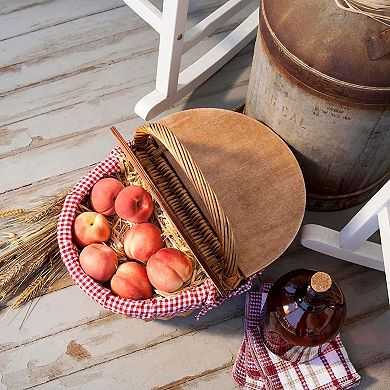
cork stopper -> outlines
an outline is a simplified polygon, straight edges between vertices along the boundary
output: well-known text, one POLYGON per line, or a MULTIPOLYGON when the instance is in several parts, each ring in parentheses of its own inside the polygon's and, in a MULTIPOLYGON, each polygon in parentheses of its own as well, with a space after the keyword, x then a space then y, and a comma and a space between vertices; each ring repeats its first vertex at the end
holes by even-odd
POLYGON ((314 291, 321 293, 325 292, 330 289, 331 285, 332 285, 332 281, 331 276, 324 272, 317 272, 311 276, 310 284, 314 291))

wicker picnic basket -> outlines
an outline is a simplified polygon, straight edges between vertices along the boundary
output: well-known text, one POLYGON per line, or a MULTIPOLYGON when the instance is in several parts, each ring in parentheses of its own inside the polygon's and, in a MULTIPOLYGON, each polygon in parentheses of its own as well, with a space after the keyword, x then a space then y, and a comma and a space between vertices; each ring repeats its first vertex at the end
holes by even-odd
MULTIPOLYGON (((107 309, 126 316, 143 319, 168 318, 179 315, 185 315, 197 308, 201 308, 205 311, 215 306, 228 297, 242 293, 250 288, 252 278, 261 272, 262 267, 274 260, 278 255, 265 256, 252 266, 250 274, 240 269, 235 237, 232 225, 214 191, 187 149, 167 126, 161 123, 143 125, 136 130, 133 140, 127 143, 122 139, 121 148, 115 148, 105 160, 100 163, 74 186, 66 198, 58 223, 58 241, 62 258, 72 278, 84 292, 107 309), (158 296, 150 299, 137 301, 114 296, 109 289, 96 282, 84 273, 79 263, 79 253, 72 241, 72 226, 77 208, 96 182, 102 178, 117 173, 120 168, 120 157, 124 154, 143 181, 147 189, 168 217, 188 246, 205 273, 205 277, 202 283, 182 289, 175 294, 166 297, 158 296)), ((299 204, 295 226, 283 246, 276 251, 279 255, 291 241, 298 229, 303 215, 304 201, 299 204)), ((302 177, 300 176, 294 186, 304 190, 302 177)), ((213 110, 220 114, 232 115, 224 110, 213 110)), ((264 126, 248 118, 254 126, 264 126)), ((290 151, 289 156, 300 170, 290 151)), ((211 112, 205 112, 205 116, 210 119, 211 112)), ((119 133, 113 130, 117 138, 121 139, 119 133)), ((242 119, 243 115, 233 113, 242 119)))

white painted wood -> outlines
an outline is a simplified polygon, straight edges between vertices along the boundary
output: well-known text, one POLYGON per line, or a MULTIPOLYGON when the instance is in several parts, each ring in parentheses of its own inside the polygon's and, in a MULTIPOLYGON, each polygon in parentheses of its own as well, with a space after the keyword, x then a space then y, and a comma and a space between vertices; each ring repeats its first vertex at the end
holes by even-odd
MULTIPOLYGON (((155 355, 156 351, 160 352, 161 359, 165 359, 166 355, 163 350, 162 344, 174 345, 178 343, 181 353, 186 353, 179 341, 194 338, 199 333, 203 346, 199 345, 198 349, 203 347, 206 339, 210 337, 207 329, 216 327, 215 332, 217 337, 223 340, 223 333, 238 335, 237 340, 241 337, 242 313, 245 298, 241 297, 230 302, 218 312, 215 311, 198 323, 193 317, 177 318, 171 321, 156 321, 146 322, 139 320, 123 318, 122 316, 113 315, 85 323, 20 346, 16 346, 8 349, 2 353, 1 371, 3 375, 3 381, 11 388, 23 388, 36 385, 60 377, 64 377, 106 362, 114 361, 131 356, 136 365, 148 362, 152 364, 157 364, 158 360, 155 355), (74 340, 91 354, 91 358, 78 360, 73 356, 66 355, 67 346, 74 340), (148 355, 142 352, 149 348, 148 355), (31 362, 31 356, 34 356, 34 362, 31 362), (50 351, 46 348, 50 343, 50 351)), ((174 357, 170 364, 178 366, 169 373, 164 374, 161 369, 152 381, 156 385, 163 384, 161 376, 166 375, 169 380, 184 368, 178 365, 174 357)), ((136 370, 129 370, 134 373, 125 380, 132 381, 147 381, 147 371, 139 372, 137 380, 136 370)), ((226 357, 226 348, 220 352, 220 358, 226 357)), ((202 356, 194 354, 194 359, 198 360, 202 356)), ((204 364, 207 370, 207 361, 204 364)), ((187 369, 192 368, 188 364, 187 369)))
MULTIPOLYGON (((25 150, 14 153, 0 160, 0 170, 5 173, 0 178, 0 193, 15 188, 40 180, 96 163, 106 157, 110 149, 116 145, 115 141, 107 129, 114 124, 130 139, 134 130, 143 120, 135 115, 129 115, 129 100, 135 102, 149 84, 141 85, 137 88, 130 88, 123 90, 56 110, 47 113, 13 125, 14 129, 28 129, 33 134, 50 134, 49 139, 41 143, 39 141, 25 150), (55 138, 56 133, 69 134, 65 137, 55 138), (59 152, 63 159, 57 158, 59 152), (18 174, 23 171, 23 175, 18 174)), ((214 106, 224 108, 232 108, 238 105, 245 96, 247 83, 249 78, 249 67, 251 60, 251 54, 246 54, 243 59, 238 57, 226 66, 221 74, 216 75, 210 82, 201 87, 195 94, 178 103, 170 112, 197 106, 214 106), (237 87, 231 89, 230 77, 234 77, 237 87)))
POLYGON ((196 81, 202 83, 214 73, 218 70, 228 61, 241 50, 254 38, 258 23, 258 10, 254 10, 252 14, 218 44, 202 57, 195 62, 180 73, 178 85, 178 91, 185 91, 188 85, 196 81))
MULTIPOLYGON (((22 87, 32 89, 39 83, 47 83, 79 73, 84 73, 103 67, 107 67, 120 61, 142 56, 158 50, 157 34, 126 5, 109 11, 70 21, 66 23, 36 31, 22 36, 0 42, 0 65, 3 69, 0 75, 0 93, 17 93, 22 87), (142 40, 138 35, 142 33, 142 40)), ((200 19, 206 16, 208 12, 219 4, 217 0, 198 0, 192 6, 188 17, 189 23, 195 23, 200 19)), ((225 29, 232 28, 239 20, 239 13, 225 29)), ((220 39, 217 35, 208 39, 208 45, 212 45, 220 39)), ((153 81, 155 78, 155 61, 151 65, 153 69, 153 81)), ((130 65, 128 70, 136 79, 136 75, 130 65)))
MULTIPOLYGON (((49 122, 36 131, 20 123, 34 118, 42 122, 43 114, 62 109, 66 111, 83 103, 98 100, 103 96, 128 95, 137 96, 143 88, 144 84, 153 82, 150 66, 143 66, 144 61, 154 62, 154 52, 128 60, 121 61, 110 66, 98 68, 85 73, 78 73, 72 76, 39 85, 33 88, 9 95, 2 99, 2 110, 0 114, 0 124, 12 132, 23 127, 27 130, 30 137, 40 136, 46 139, 63 136, 70 133, 70 130, 62 131, 50 127, 55 123, 49 122), (130 66, 134 74, 125 73, 130 66), (52 100, 52 104, 48 106, 48 100, 52 100), (19 110, 13 109, 17 103, 19 110)), ((105 112, 96 112, 95 114, 92 109, 91 114, 86 113, 87 116, 96 116, 103 120, 105 112)), ((123 115, 130 116, 132 112, 124 112, 124 104, 115 111, 123 110, 123 115)), ((0 152, 5 153, 7 144, 4 148, 0 146, 0 152)), ((143 34, 135 34, 136 39, 143 34)), ((147 45, 152 43, 145 39, 147 45)))
MULTIPOLYGON (((55 59, 61 63, 61 55, 68 50, 76 50, 83 44, 88 52, 92 50, 91 44, 95 41, 95 49, 98 50, 103 43, 112 45, 115 35, 117 39, 122 37, 125 33, 130 34, 133 29, 138 29, 145 26, 145 22, 142 20, 127 7, 122 7, 106 12, 70 21, 66 23, 35 31, 28 34, 10 39, 0 42, 0 46, 2 53, 0 60, 0 67, 6 67, 17 64, 27 63, 34 61, 39 61, 40 58, 45 58, 45 54, 50 58, 55 66, 55 59)), ((21 70, 21 66, 13 70, 21 70)), ((71 61, 68 65, 72 65, 71 61)))
POLYGON ((340 232, 340 244, 344 249, 354 250, 359 247, 363 241, 367 240, 378 228, 378 216, 382 210, 388 205, 390 205, 390 180, 365 204, 365 205, 351 220, 340 232))
MULTIPOLYGON (((133 381, 137 385, 134 372, 149 386, 149 381, 155 381, 150 386, 162 386, 173 381, 182 382, 189 386, 198 383, 199 389, 208 388, 205 384, 210 372, 218 372, 226 365, 230 371, 232 361, 226 360, 226 349, 216 358, 213 351, 220 348, 213 335, 220 333, 219 323, 225 323, 223 329, 230 328, 232 323, 226 323, 231 316, 240 316, 243 310, 244 297, 229 301, 219 309, 212 311, 198 324, 193 317, 177 318, 171 321, 155 321, 151 323, 128 319, 113 315, 106 318, 99 318, 101 307, 96 305, 75 286, 45 297, 21 330, 25 333, 18 334, 17 329, 23 313, 11 324, 13 328, 3 327, 3 339, 6 349, 0 358, 0 372, 2 372, 4 383, 15 383, 14 388, 21 388, 28 380, 30 384, 51 379, 44 387, 51 389, 72 384, 79 387, 99 386, 110 378, 119 382, 118 386, 129 386, 133 381), (191 349, 191 354, 197 358, 185 363, 183 371, 179 364, 174 367, 164 365, 165 360, 174 361, 183 360, 187 362, 187 348, 179 341, 183 337, 190 337, 194 332, 202 334, 204 344, 200 350, 211 355, 205 359, 199 350, 191 349), (93 357, 77 361, 65 354, 68 344, 73 340, 83 346, 93 357), (149 378, 149 370, 140 370, 141 361, 148 361, 156 374, 156 378, 149 378), (47 319, 48 313, 58 313, 58 304, 67 306, 67 310, 61 310, 61 315, 52 315, 47 319), (150 351, 145 355, 137 356, 142 351, 150 351), (92 382, 92 377, 99 378, 99 382, 92 382), (199 367, 199 360, 204 360, 204 365, 199 367), (91 307, 84 306, 90 301, 91 307), (164 348, 166 342, 171 343, 164 348), (165 374, 165 370, 169 370, 169 374, 165 374)), ((268 269, 263 279, 273 280, 290 269, 302 267, 321 269, 335 276, 345 294, 348 304, 348 312, 349 322, 381 308, 386 301, 386 292, 376 271, 361 269, 355 265, 331 260, 324 255, 307 251, 301 251, 281 258, 268 269), (357 293, 365 299, 356 299, 357 293)), ((364 362, 375 360, 380 352, 387 353, 380 346, 384 339, 378 339, 375 330, 375 343, 370 345, 369 354, 355 356, 357 362, 364 358, 364 362)), ((234 335, 230 331, 223 336, 224 342, 234 355, 238 349, 233 343, 241 341, 241 333, 234 335)), ((225 375, 225 379, 214 377, 216 389, 230 377, 225 375)), ((353 336, 348 347, 350 351, 359 338, 353 336)), ((237 317, 241 322, 237 331, 242 330, 241 319, 237 317)))
POLYGON ((232 365, 228 367, 221 369, 216 368, 209 370, 210 372, 205 375, 199 377, 193 378, 184 379, 179 388, 189 390, 218 390, 216 389, 231 390, 237 389, 239 388, 234 382, 232 378, 232 365))
POLYGON ((390 373, 389 366, 390 368, 390 363, 389 359, 385 359, 372 364, 366 366, 359 370, 359 374, 361 375, 362 379, 359 386, 361 389, 378 390, 388 390, 389 385, 390 381, 390 373))
POLYGON ((253 39, 257 28, 258 11, 254 11, 246 20, 217 45, 202 57, 180 73, 178 82, 177 91, 173 94, 166 96, 156 90, 147 95, 136 104, 134 110, 138 115, 146 120, 149 120, 168 108, 174 103, 206 80, 219 69, 253 39))
MULTIPOLYGON (((109 135, 102 138, 100 148, 86 152, 80 149, 78 144, 64 140, 74 134, 79 138, 92 131, 91 138, 100 130, 100 134, 104 134, 104 129, 110 125, 123 122, 133 128, 139 123, 129 109, 148 89, 153 90, 154 72, 158 43, 154 32, 134 14, 126 6, 114 10, 33 32, 22 37, 13 38, 0 43, 0 49, 6 49, 7 54, 0 57, 7 64, 18 62, 26 57, 26 63, 16 72, 10 67, 0 74, 0 86, 7 84, 12 91, 2 98, 1 120, 0 165, 1 171, 9 172, 9 176, 0 178, 1 191, 12 189, 17 180, 19 186, 76 169, 81 166, 95 163, 106 156, 111 140, 109 135), (54 151, 61 152, 61 146, 55 147, 56 142, 64 143, 67 155, 60 161, 54 157, 54 151), (26 170, 25 174, 20 175, 18 169, 26 170), (8 158, 17 161, 15 166, 8 158), (125 24, 129 18, 130 27, 125 24), (57 163, 50 163, 53 157, 57 163)), ((193 95, 190 101, 184 99, 175 109, 205 105, 232 108, 240 104, 245 94, 252 54, 250 48, 226 66, 226 75, 219 76, 193 95), (218 99, 214 95, 213 91, 218 91, 218 99)), ((197 58, 197 50, 205 51, 222 37, 243 17, 239 13, 231 20, 232 26, 202 41, 193 52, 188 53, 183 62, 185 66, 197 58)), ((192 5, 189 17, 193 24, 204 17, 209 8, 219 5, 201 0, 192 5)))
MULTIPOLYGON (((113 386, 117 388, 126 388, 148 389, 159 386, 174 387, 178 383, 208 375, 210 371, 217 371, 232 365, 234 357, 242 340, 242 317, 238 316, 211 321, 201 326, 185 326, 185 318, 167 322, 157 321, 147 323, 115 317, 68 330, 19 348, 11 349, 2 355, 2 382, 12 388, 21 388, 43 384, 37 388, 62 388, 68 386, 79 388, 91 388, 95 386, 113 386), (81 346, 91 356, 79 359, 66 353, 68 346, 72 341, 81 346)), ((341 334, 349 354, 357 368, 367 365, 377 360, 390 355, 390 334, 387 330, 387 324, 390 319, 390 311, 377 311, 347 324, 341 334)))
POLYGON ((384 271, 386 276, 388 289, 388 301, 390 305, 390 217, 389 213, 390 197, 390 181, 388 181, 363 207, 347 224, 340 232, 321 226, 313 224, 305 225, 302 230, 301 243, 305 246, 320 252, 365 266, 384 271), (381 236, 381 244, 365 241, 379 228, 381 236))
MULTIPOLYGON (((161 22, 160 41, 155 90, 145 96, 136 104, 134 111, 144 119, 148 120, 156 116, 168 108, 186 94, 193 90, 213 74, 254 37, 254 32, 258 24, 258 9, 252 14, 226 38, 218 45, 188 68, 179 74, 182 55, 201 40, 205 36, 213 31, 242 7, 243 0, 231 0, 219 8, 213 13, 195 26, 189 31, 185 49, 182 45, 187 22, 188 0, 171 0, 164 1, 161 22)), ((138 4, 138 0, 134 0, 128 5, 138 4)), ((147 22, 150 15, 142 15, 147 22)))
MULTIPOLYGON (((360 368, 371 364, 377 361, 388 359, 390 358, 390 334, 388 326, 390 319, 390 310, 382 310, 368 314, 361 318, 346 324, 341 332, 341 338, 347 349, 349 356, 359 373, 360 368)), ((364 294, 356 295, 356 299, 364 299, 364 294)))
MULTIPOLYGON (((115 39, 119 40, 128 35, 134 30, 143 28, 145 36, 152 34, 154 38, 158 38, 158 34, 143 20, 120 0, 115 0, 114 4, 122 4, 122 7, 70 20, 65 23, 55 25, 31 32, 22 36, 4 40, 0 44, 2 54, 0 58, 0 66, 6 66, 34 59, 38 59, 45 54, 61 53, 65 49, 75 48, 95 42, 95 51, 100 48, 99 42, 103 44, 112 44, 115 39)), ((198 22, 221 4, 221 0, 199 0, 191 3, 188 16, 191 25, 198 22)), ((56 8, 52 6, 49 11, 52 15, 47 17, 55 18, 56 8)), ((31 22, 37 24, 36 19, 40 16, 36 14, 31 22)), ((94 7, 90 0, 84 0, 83 4, 91 3, 90 7, 94 7)), ((100 4, 104 3, 109 6, 112 2, 103 2, 99 0, 100 4)), ((251 2, 253 8, 258 3, 253 0, 251 2)), ((128 56, 133 53, 122 53, 128 56)), ((163 0, 158 0, 159 4, 163 0)), ((62 4, 61 0, 57 2, 62 4)))
POLYGON ((352 251, 340 246, 340 233, 335 230, 327 228, 323 226, 312 224, 304 225, 301 231, 301 243, 306 247, 325 254, 361 265, 382 271, 384 271, 383 257, 382 252, 381 245, 372 242, 366 241, 355 251, 352 251))
POLYGON ((14 0, 11 2, 7 0, 0 0, 0 15, 2 15, 9 14, 13 12, 22 10, 26 8, 32 7, 36 5, 48 1, 46 0, 14 0))
POLYGON ((155 30, 160 33, 162 32, 162 19, 161 21, 162 16, 160 11, 152 4, 147 0, 122 0, 130 7, 155 30))
POLYGON ((168 386, 173 382, 184 377, 201 375, 212 367, 224 367, 229 365, 233 362, 235 354, 239 347, 242 339, 242 318, 235 318, 209 327, 201 331, 193 332, 146 349, 109 361, 103 365, 99 365, 48 383, 44 386, 40 386, 37 388, 62 388, 70 386, 77 386, 82 382, 82 389, 93 389, 98 385, 103 388, 108 386, 118 389, 132 389, 147 390, 161 386, 168 386), (133 376, 129 373, 139 373, 133 376))
POLYGON ((380 211, 378 215, 379 223, 379 227, 381 238, 384 266, 385 275, 386 275, 387 288, 389 296, 389 304, 390 302, 390 206, 386 206, 380 211))
MULTIPOLYGON (((58 334, 68 329, 98 322, 108 314, 116 316, 106 311, 93 301, 75 285, 42 297, 21 330, 19 328, 27 307, 8 315, 1 323, 5 330, 0 335, 0 351, 18 347, 46 337, 58 334), (57 308, 65 308, 61 316, 51 315, 47 318, 45 313, 55 313, 57 308), (41 318, 45 319, 43 324, 41 318)), ((269 267, 262 280, 274 280, 290 270, 301 267, 310 268, 315 264, 316 268, 334 275, 343 290, 348 301, 348 318, 360 317, 365 313, 382 308, 387 298, 386 289, 382 281, 383 274, 373 270, 361 268, 346 262, 333 261, 321 253, 313 253, 309 251, 297 252, 283 256, 269 267), (354 299, 357 290, 369 292, 364 301, 354 299), (378 283, 371 283, 374 279, 378 283)), ((219 321, 232 315, 238 315, 243 308, 243 297, 229 301, 216 311, 212 311, 199 322, 200 327, 214 319, 219 321)), ((192 316, 174 320, 191 328, 199 323, 192 316)), ((136 321, 140 327, 143 321, 136 321)), ((20 190, 14 192, 17 197, 20 190)), ((0 314, 0 320, 4 314, 4 312, 0 314)), ((85 332, 89 329, 90 325, 88 325, 85 332)), ((30 199, 34 198, 30 193, 30 199)), ((150 335, 151 339, 156 336, 150 335)), ((164 324, 167 322, 156 322, 164 324)), ((46 183, 42 183, 44 188, 46 183)), ((24 192, 25 196, 29 194, 24 192)))
POLYGON ((9 191, 0 195, 0 210, 3 210, 17 207, 26 208, 32 207, 38 203, 40 203, 44 200, 46 196, 54 196, 73 186, 77 181, 93 168, 93 165, 75 170, 66 174, 51 177, 51 178, 36 182, 30 185, 21 187, 17 189, 9 191))
MULTIPOLYGON (((113 315, 91 299, 77 286, 71 286, 66 288, 41 297, 24 324, 22 325, 23 319, 28 309, 28 305, 18 310, 10 312, 6 315, 7 309, 0 311, 0 322, 2 330, 0 333, 0 351, 1 357, 4 357, 4 351, 20 347, 26 344, 30 344, 49 335, 58 334, 66 330, 78 327, 100 318, 104 318, 108 315, 113 315)), ((0 363, 0 372, 2 367, 0 363)))
MULTIPOLYGON (((72 35, 66 38, 77 43, 77 47, 67 47, 59 53, 47 53, 46 59, 31 58, 31 68, 25 65, 17 78, 9 67, 0 74, 0 86, 7 84, 14 90, 8 92, 2 99, 2 109, 0 113, 0 122, 2 127, 10 125, 14 122, 23 120, 29 117, 45 113, 49 111, 111 93, 121 91, 125 93, 124 89, 154 80, 154 73, 157 45, 155 34, 151 31, 145 32, 141 24, 131 21, 135 29, 128 32, 110 27, 117 24, 115 18, 124 19, 123 12, 111 16, 108 21, 102 22, 94 19, 88 26, 94 34, 88 34, 83 30, 80 35, 72 35), (101 30, 108 30, 109 42, 101 48, 96 48, 96 43, 82 40, 82 36, 88 36, 90 41, 101 30), (120 34, 121 39, 117 41, 111 34, 120 34), (125 72, 127 67, 132 72, 125 72), (98 25, 97 31, 93 23, 98 25), (34 83, 29 83, 29 77, 34 83), (62 56, 59 61, 58 55, 62 56), (14 109, 17 104, 18 110, 14 109)), ((217 42, 221 36, 226 36, 229 32, 229 25, 226 31, 199 43, 199 50, 206 50, 217 42)), ((185 57, 183 65, 187 65, 197 58, 198 53, 194 52, 185 57)), ((56 39, 61 39, 61 32, 51 37, 50 46, 54 45, 56 39)), ((204 14, 204 9, 198 9, 193 17, 204 14)), ((77 30, 83 26, 72 23, 71 29, 77 30)), ((231 20, 233 24, 241 20, 239 15, 231 20)), ((37 36, 35 41, 41 41, 42 36, 37 36)), ((125 112, 129 115, 128 106, 125 112)), ((44 49, 49 48, 44 44, 44 49)), ((30 50, 29 45, 25 50, 30 50)), ((99 39, 105 39, 102 35, 99 39)), ((122 19, 119 24, 123 24, 122 19)))
MULTIPOLYGON (((28 130, 30 137, 41 136, 45 139, 49 137, 45 131, 47 121, 36 134, 31 131, 30 127, 19 122, 30 117, 34 118, 47 112, 65 107, 74 106, 81 102, 115 93, 132 94, 136 100, 142 95, 146 83, 154 81, 154 68, 156 64, 156 53, 157 47, 155 37, 151 34, 147 34, 141 29, 136 29, 125 42, 115 43, 100 51, 101 60, 90 50, 91 57, 86 58, 87 62, 81 65, 79 58, 86 53, 81 47, 76 52, 63 54, 63 65, 67 64, 68 69, 73 65, 76 69, 80 66, 84 68, 60 78, 39 82, 35 85, 21 89, 2 97, 2 109, 0 113, 0 126, 14 132, 19 129, 28 130), (123 57, 122 50, 133 50, 133 55, 129 58, 123 57), (107 57, 114 53, 112 63, 107 57), (19 110, 14 110, 17 104, 19 110), (133 72, 127 72, 129 68, 133 72), (139 45, 142 40, 142 47, 139 45)), ((52 72, 51 65, 56 61, 54 55, 30 69, 36 75, 40 70, 52 72)), ((199 44, 199 50, 205 50, 220 38, 213 36, 199 44)), ((184 60, 184 66, 197 58, 197 52, 188 55, 184 60)), ((13 149, 12 144, 0 143, 0 153, 13 149)), ((0 76, 0 84, 12 78, 12 72, 0 76)), ((123 102, 122 107, 126 115, 132 114, 127 107, 130 102, 123 102)), ((56 136, 62 136, 63 134, 56 129, 56 136)), ((60 72, 68 70, 61 66, 60 72)), ((47 132, 53 135, 53 128, 47 132)), ((22 76, 28 78, 27 72, 22 76)), ((227 35, 229 31, 224 33, 219 35, 227 35)), ((251 50, 247 50, 248 55, 251 50)))
MULTIPOLYGON (((113 362, 143 349, 154 348, 154 352, 150 354, 150 360, 154 359, 153 354, 165 356, 158 346, 169 340, 176 340, 192 332, 201 332, 211 344, 213 339, 207 335, 213 331, 210 327, 234 317, 238 318, 243 314, 244 296, 238 297, 227 302, 220 309, 211 311, 198 323, 193 316, 166 321, 154 321, 150 323, 128 319, 113 314, 109 315, 74 286, 44 297, 23 327, 22 332, 18 333, 18 328, 23 312, 12 323, 12 328, 5 327, 0 344, 2 351, 0 369, 8 382, 16 381, 19 387, 23 387, 27 380, 42 381, 49 375, 66 376, 109 361, 113 362), (64 356, 67 345, 73 340, 88 350, 93 358, 77 361, 64 356), (57 309, 67 306, 68 310, 61 310, 61 316, 56 315, 46 319, 48 313, 55 313, 57 309)), ((273 280, 289 270, 299 267, 315 267, 335 275, 345 294, 348 304, 348 322, 356 318, 361 318, 364 313, 372 312, 382 308, 386 301, 386 293, 383 283, 378 283, 378 273, 373 270, 363 270, 353 264, 328 261, 327 257, 319 253, 314 254, 308 251, 285 256, 272 265, 267 272, 273 280), (355 299, 357 293, 365 296, 365 300, 355 299)), ((178 379, 182 378, 180 368, 178 366, 173 373, 178 379)), ((222 367, 211 363, 207 371, 213 371, 222 367)), ((132 375, 128 375, 128 380, 132 381, 132 375)), ((196 375, 196 369, 191 376, 196 375)))
POLYGON ((156 91, 166 97, 176 92, 181 62, 183 38, 187 22, 187 16, 189 0, 171 0, 163 2, 162 27, 160 37, 159 51, 156 78, 156 91))
POLYGON ((220 27, 240 10, 243 6, 244 2, 248 3, 248 0, 230 0, 228 1, 186 32, 184 38, 183 53, 188 51, 203 39, 220 27))
POLYGON ((64 1, 60 0, 47 1, 19 2, 19 7, 15 1, 8 1, 9 5, 0 5, 0 41, 30 33, 33 31, 42 30, 52 26, 83 18, 124 6, 122 0, 112 0, 108 1, 102 0, 97 0, 93 2, 86 1, 72 0, 64 1))

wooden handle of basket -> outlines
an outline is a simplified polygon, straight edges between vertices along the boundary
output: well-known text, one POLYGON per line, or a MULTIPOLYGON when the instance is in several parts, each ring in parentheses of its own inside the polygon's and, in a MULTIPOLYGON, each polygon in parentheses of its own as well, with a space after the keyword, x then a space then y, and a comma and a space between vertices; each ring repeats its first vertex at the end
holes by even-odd
POLYGON ((156 122, 137 128, 135 138, 143 134, 152 136, 159 140, 167 149, 175 159, 186 175, 196 190, 204 204, 209 215, 211 224, 220 240, 222 252, 225 262, 223 269, 224 278, 228 285, 235 285, 239 275, 236 249, 235 246, 235 240, 232 227, 214 192, 199 168, 190 155, 188 151, 181 143, 175 135, 164 125, 157 123, 156 122))

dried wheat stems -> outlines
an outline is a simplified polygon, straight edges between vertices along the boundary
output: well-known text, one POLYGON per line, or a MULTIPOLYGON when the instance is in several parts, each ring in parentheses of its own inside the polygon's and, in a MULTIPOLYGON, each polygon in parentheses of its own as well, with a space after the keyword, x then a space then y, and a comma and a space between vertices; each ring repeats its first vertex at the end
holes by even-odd
POLYGON ((44 199, 44 203, 39 206, 29 210, 20 209, 6 210, 0 213, 2 220, 2 230, 7 232, 2 232, 3 239, 0 243, 0 302, 4 304, 14 298, 10 306, 15 309, 43 292, 67 272, 61 260, 58 249, 56 230, 57 219, 63 204, 65 193, 55 197, 44 199))

